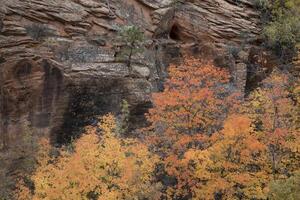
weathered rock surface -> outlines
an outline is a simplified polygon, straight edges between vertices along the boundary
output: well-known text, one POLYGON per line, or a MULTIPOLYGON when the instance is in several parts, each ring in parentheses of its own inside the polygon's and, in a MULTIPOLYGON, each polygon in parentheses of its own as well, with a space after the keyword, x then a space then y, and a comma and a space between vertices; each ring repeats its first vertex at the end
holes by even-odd
POLYGON ((260 31, 259 22, 259 14, 250 2, 245 0, 238 1, 230 0, 187 0, 174 5, 171 0, 64 0, 0 0, 0 89, 1 117, 1 133, 0 148, 11 146, 20 139, 24 130, 23 124, 30 124, 37 133, 51 134, 52 138, 58 140, 73 134, 80 127, 93 122, 95 116, 108 112, 120 112, 120 103, 124 98, 130 103, 132 112, 132 127, 134 128, 144 123, 143 113, 151 106, 150 93, 161 89, 162 81, 166 74, 166 68, 170 62, 177 61, 180 56, 186 53, 196 56, 215 59, 219 66, 230 68, 236 84, 242 92, 245 88, 250 49, 258 44, 257 37, 260 31), (133 24, 139 26, 144 30, 147 37, 147 49, 143 54, 136 58, 133 75, 129 75, 127 67, 124 63, 115 61, 113 45, 117 29, 125 24, 133 24), (227 49, 232 48, 236 51, 242 44, 244 54, 236 57, 227 49))

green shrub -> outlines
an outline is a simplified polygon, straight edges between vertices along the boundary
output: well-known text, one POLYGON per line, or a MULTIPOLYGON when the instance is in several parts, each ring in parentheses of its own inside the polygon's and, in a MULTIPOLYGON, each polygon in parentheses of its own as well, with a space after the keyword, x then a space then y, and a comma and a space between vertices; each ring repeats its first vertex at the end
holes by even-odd
POLYGON ((264 24, 263 35, 266 40, 266 46, 271 49, 284 61, 289 61, 292 57, 296 51, 296 45, 300 40, 300 0, 284 0, 286 1, 278 0, 272 0, 274 1, 266 0, 255 0, 255 4, 258 9, 261 10, 263 18, 262 20, 264 24))
POLYGON ((25 27, 27 34, 33 39, 37 41, 39 41, 46 37, 53 36, 53 33, 51 29, 47 26, 42 24, 35 23, 30 25, 29 25, 25 27))
POLYGON ((271 182, 270 186, 270 190, 268 196, 270 200, 298 200, 300 196, 300 173, 296 174, 296 175, 291 177, 286 180, 279 180, 271 182))
POLYGON ((124 136, 128 131, 129 127, 129 122, 130 114, 129 103, 125 100, 123 100, 121 104, 121 109, 120 122, 118 126, 118 132, 122 135, 124 136))
POLYGON ((139 27, 133 26, 125 26, 119 29, 118 43, 119 42, 121 43, 121 47, 119 53, 118 51, 117 59, 125 61, 129 69, 130 74, 132 70, 132 65, 131 67, 133 56, 139 53, 143 52, 144 48, 143 43, 145 39, 144 37, 144 33, 141 31, 139 27))
POLYGON ((262 11, 266 11, 270 8, 270 4, 268 0, 254 0, 254 5, 257 9, 262 11))
POLYGON ((275 20, 269 23, 264 29, 264 34, 267 40, 267 46, 274 50, 276 54, 283 58, 287 58, 291 56, 295 53, 296 49, 296 45, 300 40, 300 18, 299 16, 295 16, 288 14, 282 14, 275 20))

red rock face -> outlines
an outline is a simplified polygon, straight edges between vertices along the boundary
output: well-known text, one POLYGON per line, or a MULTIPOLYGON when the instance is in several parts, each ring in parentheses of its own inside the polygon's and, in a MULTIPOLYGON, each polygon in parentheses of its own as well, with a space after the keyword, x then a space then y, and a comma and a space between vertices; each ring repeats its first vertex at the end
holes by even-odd
POLYGON ((8 145, 16 140, 21 139, 20 135, 24 130, 23 123, 26 121, 30 122, 31 126, 35 127, 35 130, 43 129, 43 132, 47 132, 51 125, 53 118, 57 113, 56 109, 60 101, 60 98, 63 97, 62 91, 63 83, 63 75, 60 69, 52 65, 46 60, 42 60, 38 62, 27 59, 23 59, 16 62, 8 62, 2 67, 8 71, 3 70, 2 77, 3 84, 1 90, 1 107, 2 133, 6 132, 8 141, 4 141, 8 145))
POLYGON ((36 133, 51 134, 55 138, 60 134, 73 134, 65 131, 74 131, 69 127, 84 126, 75 121, 91 122, 90 115, 98 115, 110 111, 118 113, 122 99, 126 99, 131 106, 133 127, 140 126, 134 123, 143 124, 142 113, 146 111, 150 104, 150 92, 161 89, 161 82, 166 75, 166 68, 170 62, 179 61, 181 56, 186 53, 196 56, 218 60, 220 66, 226 66, 230 68, 237 86, 243 91, 246 83, 248 52, 251 47, 256 45, 256 38, 260 31, 259 24, 259 14, 248 1, 233 1, 218 0, 214 1, 204 0, 184 1, 175 6, 168 0, 130 0, 126 1, 114 0, 64 0, 0 0, 0 37, 1 129, 1 135, 0 146, 12 146, 15 141, 22 136, 22 129, 29 124, 36 133), (147 50, 135 58, 134 76, 128 76, 128 70, 125 64, 116 61, 113 46, 118 28, 125 24, 133 24, 142 28, 147 38, 147 50), (226 56, 226 49, 228 45, 237 46, 244 43, 246 56, 236 59, 231 56, 226 56), (84 106, 79 103, 79 108, 74 108, 74 103, 78 102, 78 97, 87 96, 92 106, 84 106), (242 34, 246 34, 247 42, 242 34), (75 112, 75 116, 69 113, 75 112))

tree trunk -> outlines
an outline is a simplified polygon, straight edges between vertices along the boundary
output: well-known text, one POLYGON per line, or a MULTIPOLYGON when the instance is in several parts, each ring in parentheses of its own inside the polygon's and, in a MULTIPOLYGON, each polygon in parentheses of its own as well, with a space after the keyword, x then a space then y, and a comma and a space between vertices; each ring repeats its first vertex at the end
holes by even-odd
POLYGON ((133 48, 135 47, 131 46, 130 49, 130 51, 127 62, 127 65, 129 72, 130 75, 132 72, 132 62, 133 48))

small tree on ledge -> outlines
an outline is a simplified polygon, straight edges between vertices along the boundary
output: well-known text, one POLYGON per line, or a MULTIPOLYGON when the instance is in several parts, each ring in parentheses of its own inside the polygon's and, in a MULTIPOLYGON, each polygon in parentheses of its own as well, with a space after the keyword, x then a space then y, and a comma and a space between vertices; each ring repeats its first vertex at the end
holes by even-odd
POLYGON ((118 43, 120 43, 119 48, 119 50, 116 55, 117 60, 121 60, 126 62, 130 75, 132 71, 132 62, 133 56, 144 51, 143 43, 145 39, 144 38, 144 34, 140 29, 139 27, 133 26, 124 26, 119 30, 118 43))

